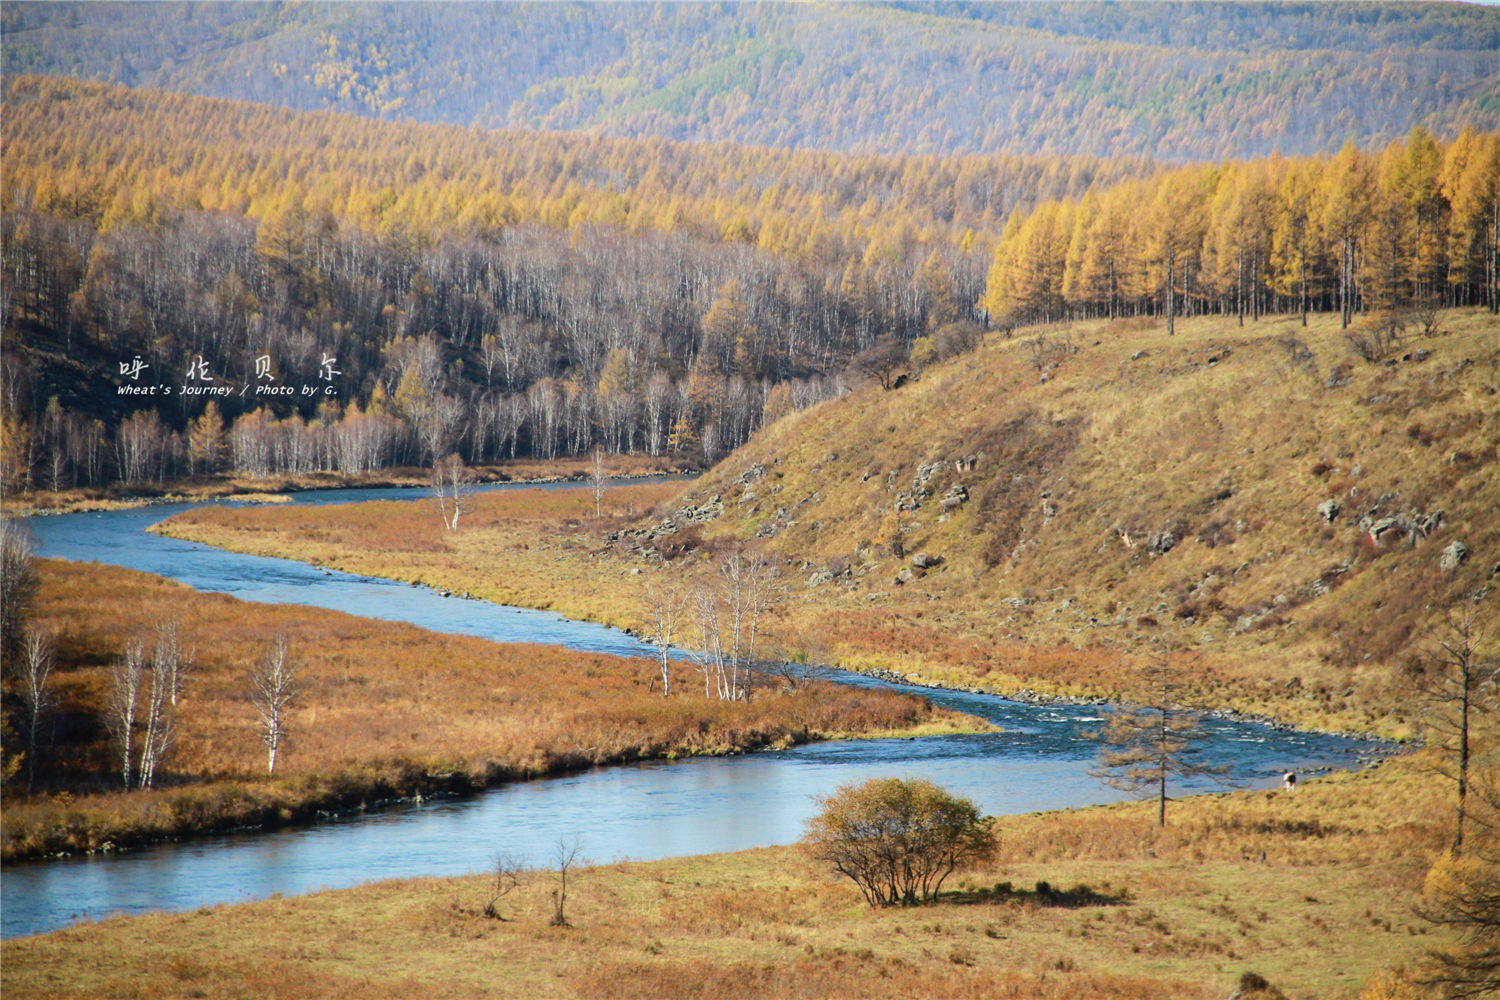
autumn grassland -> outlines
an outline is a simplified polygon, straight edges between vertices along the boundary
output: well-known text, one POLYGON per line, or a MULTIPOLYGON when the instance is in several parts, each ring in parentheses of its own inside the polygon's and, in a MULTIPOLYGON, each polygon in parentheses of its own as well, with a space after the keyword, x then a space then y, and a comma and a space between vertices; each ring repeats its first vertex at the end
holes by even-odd
POLYGON ((353 808, 392 797, 477 790, 493 783, 625 760, 728 753, 837 735, 913 730, 951 731, 985 724, 896 693, 820 685, 789 691, 759 689, 748 703, 692 698, 691 667, 679 664, 673 682, 689 695, 662 700, 656 663, 536 645, 508 645, 300 606, 259 604, 194 590, 154 576, 95 564, 44 561, 33 626, 57 635, 57 739, 38 763, 45 780, 34 796, 18 788, 5 796, 2 852, 5 860, 144 843, 218 829, 311 820, 319 809, 353 808), (178 710, 179 738, 153 789, 120 793, 117 761, 103 723, 109 681, 106 669, 131 637, 151 642, 153 627, 174 619, 197 658, 178 710), (250 700, 250 671, 272 636, 286 632, 302 687, 289 724, 290 746, 269 778, 250 700))
MULTIPOLYGON (((770 425, 698 481, 613 487, 598 517, 587 490, 517 490, 480 496, 453 533, 424 500, 331 507, 202 508, 165 521, 157 530, 239 551, 280 556, 624 626, 641 625, 645 584, 700 580, 738 546, 764 551, 789 587, 774 625, 779 651, 805 659, 1005 692, 1142 697, 1149 641, 1166 631, 1197 652, 1181 701, 1262 713, 1300 724, 1410 736, 1421 731, 1405 668, 1429 646, 1435 616, 1494 575, 1500 531, 1495 392, 1500 351, 1494 320, 1474 310, 1444 313, 1438 335, 1411 339, 1382 364, 1359 361, 1334 321, 1186 319, 1173 338, 1141 319, 991 333, 977 350, 932 363, 891 391, 873 384, 770 425)), ((548 926, 554 877, 541 871, 484 917, 486 877, 427 879, 88 925, 3 945, 8 996, 231 995, 248 987, 280 996, 883 997, 1226 997, 1252 971, 1273 987, 1243 996, 1392 998, 1442 932, 1413 911, 1429 867, 1452 835, 1451 797, 1430 750, 1306 783, 1296 794, 1239 791, 1172 802, 1166 828, 1145 802, 996 819, 1000 854, 953 884, 936 907, 876 910, 793 848, 585 868, 569 893, 569 928, 548 926)), ((647 662, 491 644, 302 609, 261 607, 106 570, 107 586, 177 606, 205 661, 185 718, 200 736, 179 765, 217 788, 255 787, 294 816, 312 788, 393 794, 450 771, 469 784, 649 754, 712 752, 832 730, 910 726, 930 709, 831 687, 813 698, 760 691, 748 705, 654 695, 647 662), (269 627, 294 627, 315 685, 284 780, 264 782, 236 688, 269 627), (539 676, 565 689, 544 705, 531 687, 539 676), (413 731, 382 723, 396 704, 413 731)), ((124 598, 67 639, 69 698, 88 699, 92 664, 153 615, 124 598)), ((67 620, 84 590, 76 568, 48 564, 43 614, 67 620)), ((61 830, 66 803, 47 801, 14 813, 61 830)), ((140 793, 137 802, 191 802, 199 789, 140 793)))
POLYGON ((490 895, 486 876, 382 882, 348 890, 83 925, 2 945, 7 997, 274 995, 280 997, 364 996, 657 998, 666 996, 827 998, 956 997, 1097 998, 1223 998, 1251 971, 1294 1000, 1354 997, 1400 970, 1443 937, 1415 916, 1408 905, 1445 836, 1443 799, 1418 761, 1405 757, 1359 773, 1337 773, 1295 793, 1236 792, 1175 802, 1171 826, 1161 830, 1148 803, 999 818, 1000 852, 993 861, 948 883, 939 906, 871 910, 849 886, 787 846, 661 862, 596 864, 570 879, 567 928, 548 926, 555 877, 540 872, 498 903, 499 921, 481 913, 490 895))
POLYGON ((437 516, 394 503, 359 508, 199 509, 164 522, 159 531, 220 546, 429 584, 618 625, 638 625, 647 581, 710 572, 715 555, 733 544, 761 545, 781 567, 789 590, 778 629, 789 654, 861 669, 892 669, 927 682, 1072 695, 1141 696, 1141 651, 1162 626, 1202 651, 1186 699, 1312 725, 1406 736, 1416 732, 1400 673, 1438 610, 1492 577, 1500 554, 1499 411, 1500 343, 1494 318, 1475 309, 1443 313, 1438 336, 1412 338, 1383 365, 1360 361, 1333 317, 1247 321, 1208 316, 1181 321, 1173 338, 1146 318, 1029 328, 929 367, 890 392, 875 384, 774 423, 685 490, 673 485, 611 490, 599 523, 584 493, 513 493, 482 498, 459 532, 444 533, 437 516), (1444 569, 1442 553, 1457 541, 1465 557, 1444 569), (1369 528, 1386 517, 1397 518, 1377 542, 1369 528), (911 567, 913 553, 937 557, 928 569, 911 567), (1317 508, 1331 499, 1339 508, 1330 521, 1317 508))

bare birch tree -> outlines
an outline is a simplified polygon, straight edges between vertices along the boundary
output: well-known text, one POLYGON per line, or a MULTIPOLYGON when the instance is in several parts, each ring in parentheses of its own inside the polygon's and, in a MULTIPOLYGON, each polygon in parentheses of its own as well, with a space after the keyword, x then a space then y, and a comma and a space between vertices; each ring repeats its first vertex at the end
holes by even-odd
POLYGON ((166 676, 170 705, 175 707, 193 667, 196 652, 194 648, 183 648, 180 636, 180 622, 174 619, 156 626, 157 639, 153 662, 160 665, 166 676))
POLYGON ((461 397, 438 393, 431 396, 419 396, 412 404, 412 423, 423 452, 430 456, 434 464, 462 435, 468 415, 468 405, 461 397))
POLYGON ((139 640, 133 639, 126 643, 123 655, 109 667, 109 690, 106 704, 105 723, 120 764, 123 786, 128 791, 132 788, 134 735, 145 657, 143 644, 139 640))
POLYGON ((158 639, 146 668, 148 682, 144 687, 146 698, 142 718, 144 729, 141 739, 138 773, 138 788, 149 788, 153 786, 156 768, 176 742, 175 698, 181 652, 177 642, 176 622, 158 626, 158 639))
POLYGON ((472 510, 472 498, 475 481, 474 475, 456 452, 447 458, 435 463, 431 474, 431 485, 433 496, 446 530, 456 531, 462 514, 472 510))
POLYGON ((725 669, 719 599, 714 584, 700 581, 690 592, 688 607, 694 629, 694 647, 690 656, 705 679, 705 698, 712 698, 716 686, 720 699, 725 697, 725 669))
POLYGON ((589 470, 587 474, 587 482, 589 490, 595 501, 596 509, 596 518, 602 516, 602 500, 609 486, 609 476, 604 463, 604 449, 596 445, 591 451, 589 470))
POLYGON ((45 633, 28 629, 22 636, 20 656, 11 660, 11 674, 21 709, 21 722, 27 742, 26 761, 28 794, 33 792, 39 729, 45 717, 57 703, 57 698, 49 683, 53 660, 54 645, 51 636, 45 633))
POLYGON ((274 637, 254 669, 251 678, 251 699, 259 717, 258 728, 260 737, 268 752, 268 774, 274 774, 278 752, 285 744, 288 734, 288 716, 299 692, 296 664, 291 660, 289 637, 283 631, 274 637))
POLYGON ((645 595, 647 641, 656 649, 663 682, 663 698, 670 697, 670 654, 675 634, 679 630, 682 617, 686 612, 690 595, 674 582, 658 587, 648 582, 645 595))
POLYGON ((716 580, 699 582, 692 591, 689 609, 697 639, 694 659, 705 676, 706 696, 710 696, 710 679, 722 700, 749 699, 757 640, 765 634, 770 615, 783 594, 776 571, 760 553, 733 552, 720 562, 716 580))

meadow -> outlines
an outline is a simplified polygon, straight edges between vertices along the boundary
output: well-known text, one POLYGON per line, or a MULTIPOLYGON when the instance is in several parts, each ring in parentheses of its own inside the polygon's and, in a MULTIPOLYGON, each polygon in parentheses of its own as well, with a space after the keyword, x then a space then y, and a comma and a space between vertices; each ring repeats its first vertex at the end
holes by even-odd
POLYGON ((181 913, 106 920, 0 945, 8 997, 198 996, 368 997, 801 998, 1224 998, 1252 972, 1272 987, 1244 997, 1385 998, 1442 936, 1411 912, 1428 864, 1443 845, 1450 813, 1419 756, 1309 782, 1296 792, 1233 792, 1172 802, 1167 828, 1158 828, 1149 802, 998 818, 1000 851, 993 861, 955 877, 936 906, 871 910, 854 890, 789 846, 647 863, 592 864, 570 877, 566 927, 548 926, 555 875, 539 870, 497 903, 500 920, 485 917, 490 877, 416 879, 181 913))
POLYGON ((987 729, 981 720, 933 708, 920 698, 821 683, 790 690, 766 683, 748 701, 725 702, 696 695, 692 665, 674 665, 674 697, 662 698, 657 663, 534 645, 505 645, 307 607, 259 604, 206 593, 154 576, 107 566, 40 559, 41 584, 32 625, 56 635, 58 707, 46 723, 36 794, 26 795, 24 776, 6 790, 0 854, 5 860, 132 845, 219 829, 310 820, 317 811, 439 791, 470 792, 494 783, 620 761, 727 753, 843 735, 987 729), (108 668, 131 638, 153 643, 152 628, 178 621, 182 642, 197 651, 177 713, 179 736, 152 789, 124 792, 103 717, 109 688, 108 668), (253 665, 279 631, 287 634, 302 690, 291 712, 289 746, 281 751, 274 776, 267 776, 267 754, 257 735, 248 679, 253 665))
POLYGON ((1481 310, 1447 310, 1432 337, 1413 336, 1384 363, 1363 362, 1333 317, 1275 317, 1238 326, 1232 316, 1179 319, 1175 337, 1147 318, 1069 323, 987 335, 978 349, 931 363, 899 390, 868 383, 852 394, 781 418, 691 485, 610 490, 599 521, 587 496, 519 493, 483 498, 457 534, 445 535, 437 516, 413 521, 408 505, 374 504, 356 514, 324 509, 196 510, 167 521, 158 530, 214 545, 435 585, 626 627, 642 624, 641 594, 648 580, 701 578, 728 546, 760 547, 781 569, 789 591, 777 627, 784 654, 856 669, 892 669, 924 682, 1069 696, 1144 697, 1148 643, 1165 629, 1198 654, 1184 700, 1284 719, 1304 726, 1412 737, 1420 730, 1401 671, 1430 645, 1436 613, 1492 578, 1500 562, 1496 321, 1481 310), (643 534, 669 515, 718 500, 724 513, 661 537, 643 534), (1396 536, 1370 537, 1370 524, 1388 516, 1403 519, 1396 536), (1469 555, 1451 568, 1441 554, 1457 541, 1469 555), (926 569, 910 564, 915 552, 936 557, 926 569), (1331 520, 1316 509, 1327 500, 1339 505, 1331 520))

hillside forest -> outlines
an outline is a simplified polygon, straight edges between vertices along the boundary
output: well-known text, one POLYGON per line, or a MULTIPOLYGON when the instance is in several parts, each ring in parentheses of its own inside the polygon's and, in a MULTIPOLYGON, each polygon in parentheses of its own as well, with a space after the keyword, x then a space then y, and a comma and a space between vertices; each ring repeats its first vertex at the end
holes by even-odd
POLYGON ((224 472, 255 476, 432 464, 455 452, 470 463, 582 453, 595 446, 710 464, 763 426, 874 377, 883 380, 969 349, 986 328, 1138 315, 1169 329, 1177 316, 1219 315, 1250 323, 1271 314, 1337 313, 1353 348, 1373 359, 1401 331, 1448 305, 1496 305, 1496 239, 1500 224, 1500 135, 1466 129, 1444 142, 1418 127, 1400 140, 1312 157, 1273 157, 1170 168, 1136 160, 991 156, 868 156, 376 121, 42 77, 6 80, 3 125, 4 484, 7 490, 137 484, 224 472), (260 389, 295 385, 318 391, 287 397, 260 389))
POLYGON ((5 77, 34 73, 284 106, 480 128, 524 128, 857 153, 1149 156, 1175 161, 1332 153, 1350 139, 1380 147, 1420 126, 1451 139, 1464 125, 1492 129, 1500 119, 1500 83, 1494 56, 1500 41, 1500 11, 1472 3, 842 3, 838 4, 336 3, 19 3, 7 3, 1 21, 5 77))

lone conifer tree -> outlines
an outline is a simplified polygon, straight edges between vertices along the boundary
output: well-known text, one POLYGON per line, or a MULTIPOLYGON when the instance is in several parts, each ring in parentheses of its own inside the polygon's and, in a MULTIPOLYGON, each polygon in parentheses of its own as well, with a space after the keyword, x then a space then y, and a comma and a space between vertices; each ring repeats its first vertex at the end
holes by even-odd
POLYGON ((1229 773, 1230 767, 1206 764, 1197 757, 1199 746, 1210 736, 1202 727, 1202 713, 1173 703, 1183 681, 1184 669, 1173 662, 1177 651, 1170 636, 1162 635, 1156 640, 1157 646, 1149 671, 1154 694, 1153 704, 1115 711, 1105 729, 1092 735, 1101 742, 1098 760, 1087 772, 1110 786, 1145 796, 1155 793, 1158 799, 1158 823, 1164 827, 1168 777, 1186 778, 1201 776, 1221 778, 1229 773))

